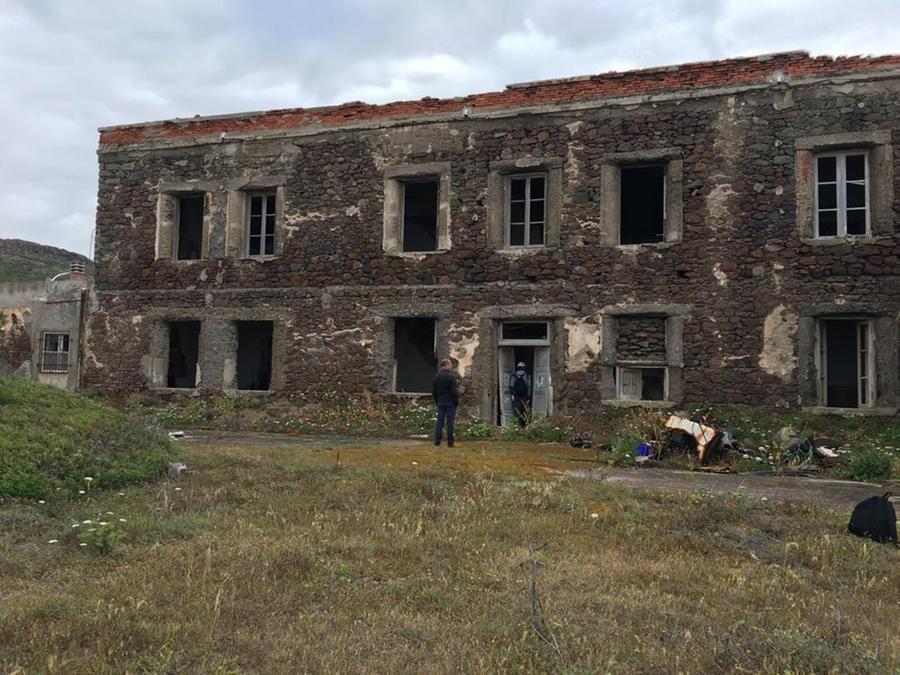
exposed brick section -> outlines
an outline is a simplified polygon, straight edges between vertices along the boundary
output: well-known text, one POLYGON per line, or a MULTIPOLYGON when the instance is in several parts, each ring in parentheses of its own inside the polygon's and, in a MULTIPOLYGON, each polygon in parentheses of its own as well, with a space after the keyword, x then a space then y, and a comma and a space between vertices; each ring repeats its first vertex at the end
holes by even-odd
POLYGON ((666 342, 665 319, 658 317, 619 317, 617 321, 617 336, 616 353, 619 361, 639 361, 665 363, 666 357, 666 342))
POLYGON ((198 118, 101 129, 100 144, 127 144, 145 141, 236 133, 337 125, 362 121, 457 112, 467 103, 477 109, 525 106, 651 94, 690 89, 743 85, 764 81, 780 70, 788 77, 825 76, 900 67, 900 55, 872 57, 852 56, 834 58, 825 56, 811 57, 807 52, 788 52, 763 56, 703 62, 622 72, 612 72, 584 77, 511 85, 505 91, 483 93, 461 98, 442 99, 430 98, 377 105, 360 102, 310 109, 298 108, 216 118, 198 118))

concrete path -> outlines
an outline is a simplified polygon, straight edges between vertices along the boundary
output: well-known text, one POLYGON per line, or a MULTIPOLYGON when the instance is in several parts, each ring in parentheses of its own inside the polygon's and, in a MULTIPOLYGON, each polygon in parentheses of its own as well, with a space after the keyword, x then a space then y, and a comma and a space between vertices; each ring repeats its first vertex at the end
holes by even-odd
POLYGON ((613 485, 639 489, 663 490, 679 492, 717 494, 728 494, 740 492, 753 499, 807 502, 843 511, 851 511, 854 505, 863 499, 889 491, 886 487, 876 484, 808 477, 743 474, 717 474, 652 468, 606 469, 590 469, 572 470, 567 474, 576 477, 603 481, 613 485))

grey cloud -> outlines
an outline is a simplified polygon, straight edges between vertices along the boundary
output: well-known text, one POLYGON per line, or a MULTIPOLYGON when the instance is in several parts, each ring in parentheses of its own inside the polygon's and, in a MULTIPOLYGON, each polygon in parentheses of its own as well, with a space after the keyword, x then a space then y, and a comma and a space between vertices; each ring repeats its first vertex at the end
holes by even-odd
POLYGON ((0 0, 0 121, 5 131, 0 176, 1 236, 20 237, 86 252, 94 219, 97 126, 172 117, 283 107, 322 105, 360 98, 376 102, 429 95, 449 96, 500 88, 506 83, 789 49, 808 49, 816 53, 898 52, 899 5, 888 0, 853 3, 853 13, 839 1, 658 0, 646 3, 518 0, 441 2, 421 0, 335 0, 329 3, 220 0, 0 0))

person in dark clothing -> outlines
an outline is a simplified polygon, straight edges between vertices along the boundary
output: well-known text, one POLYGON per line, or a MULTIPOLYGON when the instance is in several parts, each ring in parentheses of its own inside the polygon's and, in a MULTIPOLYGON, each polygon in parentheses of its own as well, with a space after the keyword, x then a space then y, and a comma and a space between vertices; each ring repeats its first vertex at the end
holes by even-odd
POLYGON ((456 376, 453 370, 453 364, 450 359, 446 359, 441 362, 439 371, 433 379, 432 390, 433 400, 437 407, 437 413, 434 442, 436 447, 441 445, 444 424, 446 420, 448 447, 454 447, 455 441, 455 419, 458 402, 458 393, 456 376))
POLYGON ((526 426, 531 404, 532 394, 532 386, 531 379, 526 370, 526 366, 524 362, 519 362, 510 382, 510 393, 512 394, 513 408, 513 412, 518 425, 521 429, 526 426))

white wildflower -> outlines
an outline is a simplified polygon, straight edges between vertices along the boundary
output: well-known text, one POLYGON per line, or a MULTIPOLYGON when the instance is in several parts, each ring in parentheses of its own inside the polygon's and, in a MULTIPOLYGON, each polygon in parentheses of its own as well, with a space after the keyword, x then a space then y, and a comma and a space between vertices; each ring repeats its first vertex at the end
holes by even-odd
POLYGON ((93 477, 88 476, 83 479, 87 482, 91 482, 94 480, 93 477))
POLYGON ((86 494, 84 490, 79 490, 78 493, 82 495, 86 494))
POLYGON ((45 500, 38 500, 38 504, 44 504, 46 503, 45 500))
POLYGON ((128 521, 124 518, 119 518, 118 521, 121 522, 126 522, 128 521))
POLYGON ((88 543, 82 542, 78 544, 80 545, 78 546, 82 547, 86 547, 88 543))
POLYGON ((105 526, 109 524, 108 522, 104 521, 99 521, 98 525, 103 526, 105 526))
POLYGON ((88 525, 86 524, 92 524, 93 521, 91 519, 87 519, 87 520, 82 521, 82 524, 88 525))
POLYGON ((54 544, 58 543, 59 540, 57 539, 50 539, 48 542, 48 544, 54 544))

